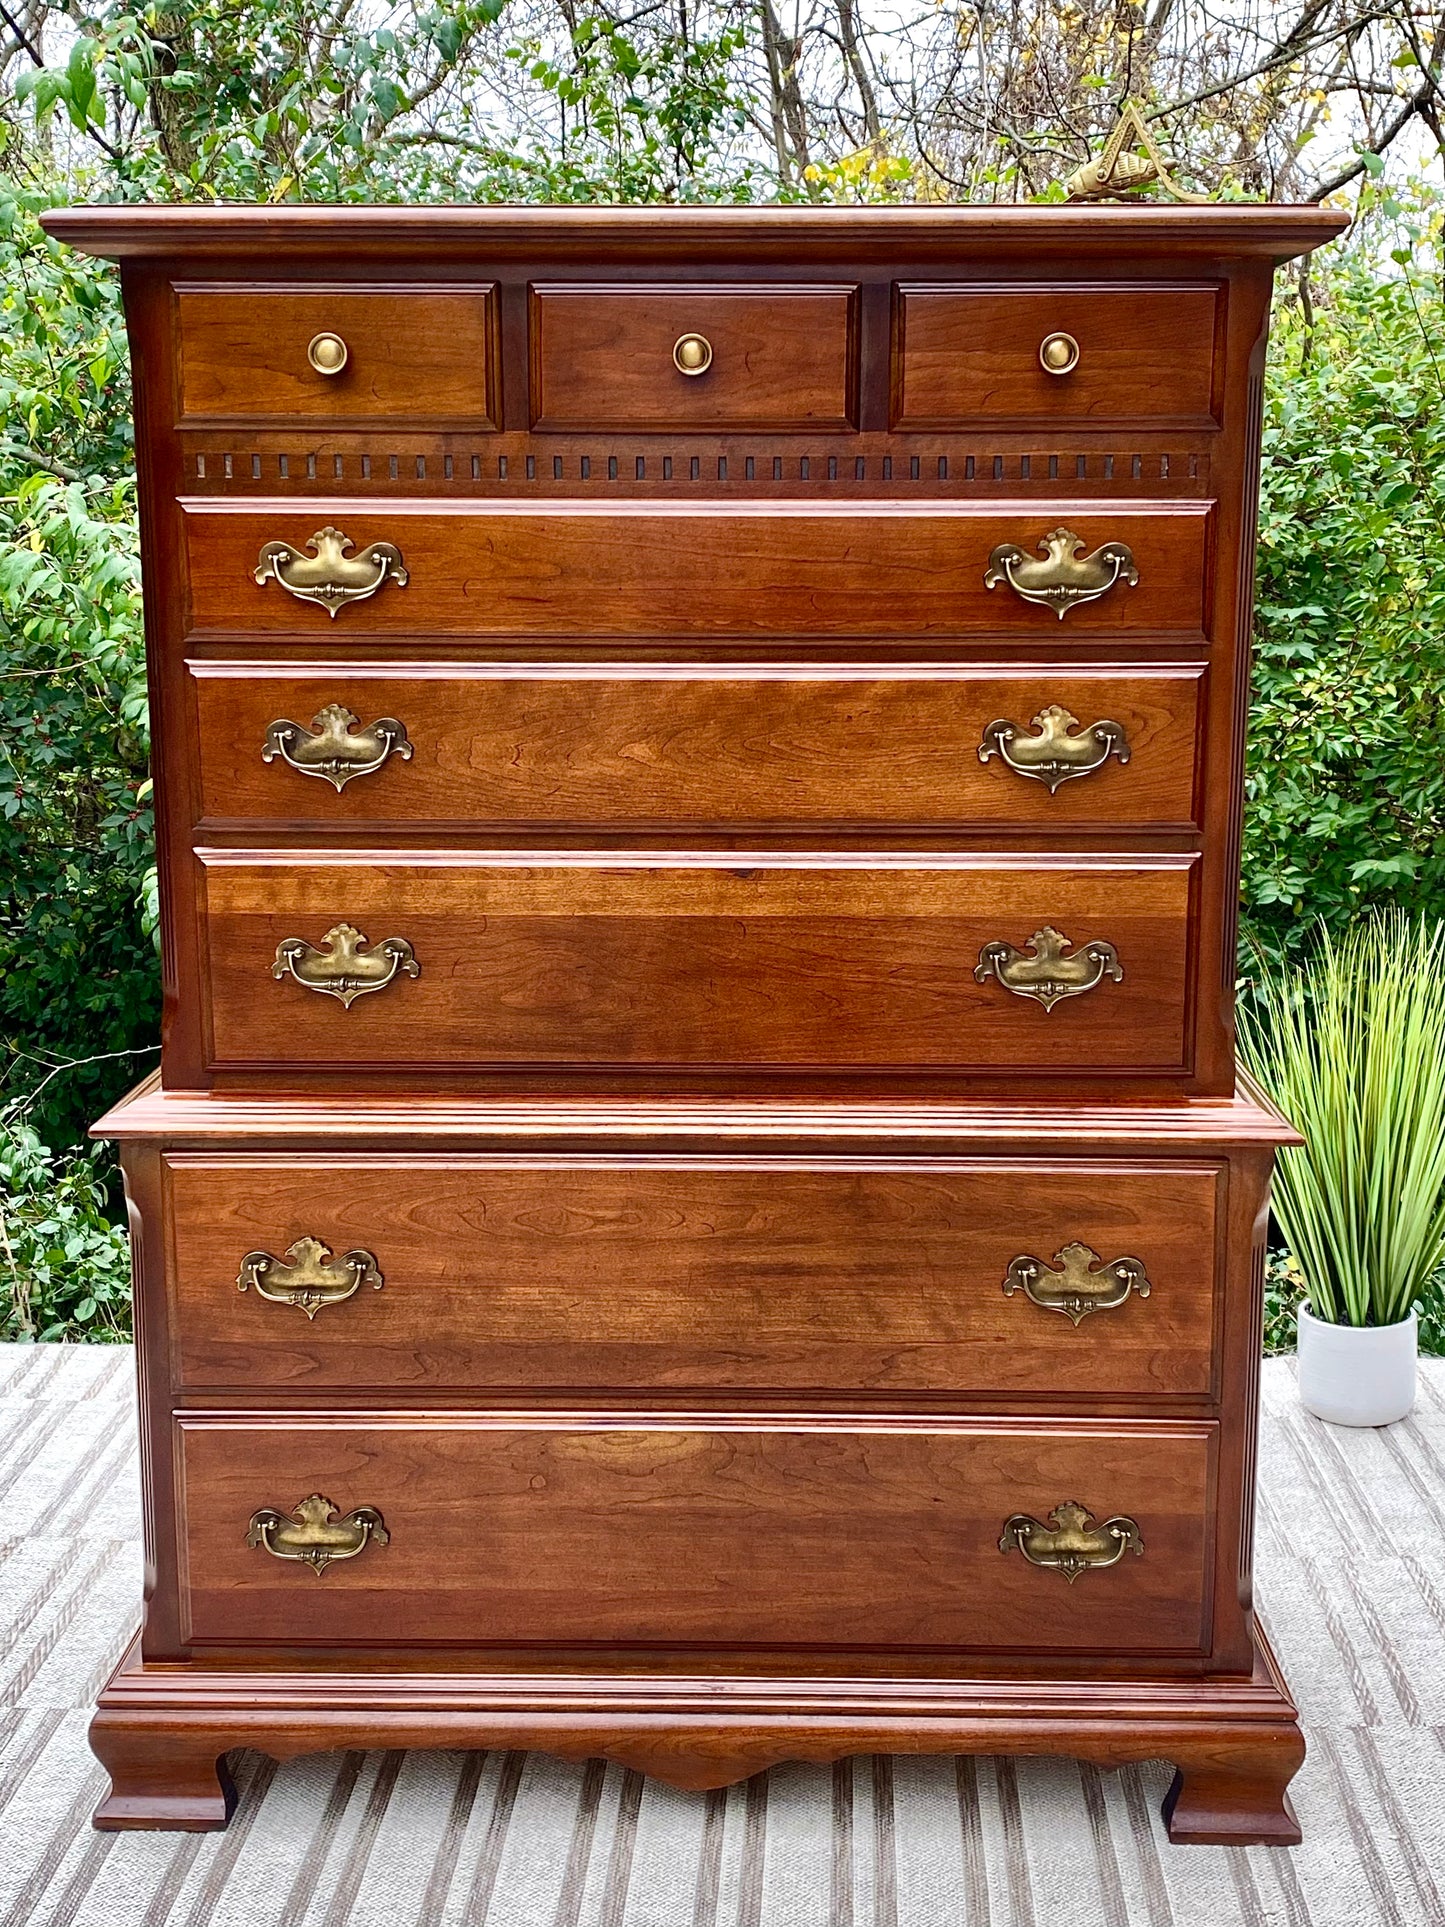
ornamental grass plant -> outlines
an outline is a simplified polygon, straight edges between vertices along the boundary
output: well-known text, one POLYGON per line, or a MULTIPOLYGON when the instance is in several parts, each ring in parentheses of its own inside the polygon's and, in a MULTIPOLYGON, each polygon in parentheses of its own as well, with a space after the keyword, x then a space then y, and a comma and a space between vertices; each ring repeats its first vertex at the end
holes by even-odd
POLYGON ((1445 1258, 1445 922, 1389 910, 1366 916, 1339 938, 1321 926, 1299 964, 1261 962, 1238 1013, 1243 1065, 1307 1140, 1280 1156, 1274 1187, 1274 1212, 1303 1280, 1315 1318, 1356 1327, 1394 1325, 1409 1317, 1445 1258))

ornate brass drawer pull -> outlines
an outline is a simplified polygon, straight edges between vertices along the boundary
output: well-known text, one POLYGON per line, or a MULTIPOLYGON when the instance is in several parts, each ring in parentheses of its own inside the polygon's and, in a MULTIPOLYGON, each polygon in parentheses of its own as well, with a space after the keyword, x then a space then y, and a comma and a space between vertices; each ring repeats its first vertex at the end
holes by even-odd
POLYGON ((302 938, 287 938, 278 944, 271 974, 279 981, 289 976, 308 990, 337 997, 346 1008, 358 997, 383 990, 401 973, 414 979, 421 973, 408 940, 396 936, 383 940, 373 949, 368 947, 368 939, 353 926, 342 923, 329 929, 319 947, 302 938))
POLYGON ((712 364, 713 356, 712 346, 705 336, 695 333, 685 333, 674 344, 673 355, 674 364, 680 373, 689 377, 696 377, 705 374, 712 364))
POLYGON ((1005 1296, 1021 1289, 1036 1306, 1068 1316, 1077 1327, 1085 1316, 1095 1311, 1113 1309, 1124 1304, 1133 1290, 1141 1297, 1148 1297, 1152 1288, 1141 1260, 1124 1256, 1105 1265, 1094 1250, 1080 1242, 1072 1242, 1055 1254, 1055 1261, 1062 1269, 1052 1270, 1042 1261, 1030 1255, 1019 1255, 1009 1263, 1002 1288, 1005 1296))
POLYGON ((1046 372, 1056 376, 1064 376, 1072 372, 1080 360, 1080 347, 1076 338, 1064 331, 1055 331, 1046 336, 1040 345, 1039 360, 1046 372))
POLYGON ((1047 533, 1036 546, 1044 560, 1033 559, 1014 543, 999 543, 991 552, 983 580, 990 591, 1004 581, 1024 600, 1054 609, 1061 621, 1072 607, 1101 598, 1121 580, 1133 587, 1140 578, 1131 549, 1123 542, 1108 542, 1087 557, 1080 557, 1084 539, 1062 526, 1047 533))
POLYGON ((261 1508, 251 1516, 246 1541, 250 1547, 263 1549, 274 1557, 306 1563, 319 1577, 330 1563, 355 1558, 370 1544, 385 1546, 391 1537, 378 1510, 369 1506, 358 1507, 341 1518, 336 1504, 318 1493, 302 1500, 288 1516, 272 1508, 261 1508))
POLYGON ((987 725, 977 755, 984 764, 997 753, 1016 774, 1043 782, 1052 794, 1066 781, 1095 772, 1114 754, 1122 765, 1129 763, 1131 751, 1123 726, 1111 720, 1101 720, 1078 733, 1078 718, 1057 703, 1046 707, 1031 719, 1037 735, 1025 737, 1009 719, 998 719, 987 725))
POLYGON ((1061 1000, 1086 993, 1099 985, 1105 978, 1121 983, 1124 973, 1113 945, 1104 939, 1091 940, 1069 957, 1062 954, 1071 942, 1057 930, 1046 925, 1027 941, 1034 955, 1029 958, 1011 944, 999 940, 983 946, 973 975, 980 984, 992 977, 1014 994, 1035 1000, 1048 1012, 1061 1000))
POLYGON ((1130 1550, 1141 1557, 1145 1548, 1138 1524, 1127 1516, 1116 1516, 1090 1527, 1091 1512, 1075 1500, 1059 1504, 1048 1516, 1055 1529, 1051 1530, 1030 1515, 1015 1514, 1005 1522, 998 1549, 1005 1554, 1016 1547, 1032 1565, 1059 1570, 1071 1585, 1083 1570, 1113 1566, 1130 1550))
POLYGON ((265 1251, 252 1251, 243 1258, 237 1281, 240 1292, 254 1286, 261 1298, 302 1309, 309 1321, 325 1306, 338 1304, 354 1296, 364 1283, 379 1291, 385 1282, 372 1253, 360 1248, 349 1251, 333 1264, 331 1248, 320 1240, 307 1235, 294 1242, 286 1252, 284 1261, 265 1251))
POLYGON ((278 757, 299 773, 328 780, 339 793, 353 777, 368 775, 380 769, 393 753, 403 760, 410 760, 414 751, 404 725, 395 718, 382 717, 363 730, 354 730, 360 719, 343 704, 327 704, 314 716, 312 732, 288 719, 276 719, 268 725, 261 759, 269 765, 278 757))
POLYGON ((315 533, 305 545, 315 553, 308 557, 288 542, 278 540, 263 544, 253 575, 258 586, 273 579, 296 598, 321 605, 333 620, 343 605, 372 597, 388 579, 403 588, 410 579, 400 551, 393 543, 381 541, 370 544, 358 556, 347 555, 355 542, 338 529, 329 525, 315 533))

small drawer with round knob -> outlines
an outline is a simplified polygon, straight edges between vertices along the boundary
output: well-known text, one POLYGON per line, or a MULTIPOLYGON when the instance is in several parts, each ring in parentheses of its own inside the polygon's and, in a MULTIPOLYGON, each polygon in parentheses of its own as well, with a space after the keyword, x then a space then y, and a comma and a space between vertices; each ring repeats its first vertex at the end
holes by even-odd
POLYGON ((533 428, 557 432, 730 430, 848 432, 855 426, 856 358, 856 288, 832 285, 729 288, 675 285, 620 288, 540 283, 531 290, 533 428))
POLYGON ((963 287, 903 285, 895 297, 893 427, 903 430, 939 430, 988 424, 1211 427, 1217 421, 1215 336, 1223 310, 1216 287, 1197 283, 1141 286, 963 287))
POLYGON ((242 290, 182 285, 176 292, 179 362, 180 426, 197 427, 245 422, 259 426, 301 422, 353 428, 384 424, 443 425, 484 432, 495 425, 497 372, 495 290, 490 282, 432 287, 258 287, 242 290))

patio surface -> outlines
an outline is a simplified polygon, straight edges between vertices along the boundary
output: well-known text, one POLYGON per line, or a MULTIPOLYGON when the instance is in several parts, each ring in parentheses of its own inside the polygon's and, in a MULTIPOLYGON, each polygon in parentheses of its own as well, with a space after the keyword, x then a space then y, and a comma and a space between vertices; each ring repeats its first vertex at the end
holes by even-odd
POLYGON ((134 1628, 140 1583, 131 1354, 111 1347, 0 1347, 0 1927, 409 1927, 1095 1927, 1441 1927, 1445 1900, 1445 1360, 1426 1365, 1416 1414, 1385 1431, 1350 1433, 1309 1420, 1295 1404, 1292 1360, 1265 1364, 1258 1600, 1305 1719, 1310 1755, 1293 1789, 1306 1840, 1297 1850, 1170 1848, 1156 1812, 1170 1772, 1161 1764, 1108 1773, 1062 1761, 861 1759, 831 1768, 785 1767, 721 1794, 683 1795, 618 1769, 511 1754, 332 1754, 284 1764, 237 1755, 240 1807, 226 1835, 96 1835, 88 1821, 104 1780, 84 1741, 89 1704, 134 1628))

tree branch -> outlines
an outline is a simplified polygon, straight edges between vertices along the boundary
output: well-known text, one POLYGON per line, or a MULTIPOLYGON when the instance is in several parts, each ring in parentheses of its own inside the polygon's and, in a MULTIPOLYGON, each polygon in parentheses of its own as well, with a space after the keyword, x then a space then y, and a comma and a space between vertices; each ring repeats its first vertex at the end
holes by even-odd
POLYGON ((82 473, 24 444, 0 438, 0 457, 9 457, 22 460, 67 482, 81 482, 84 478, 82 473))

